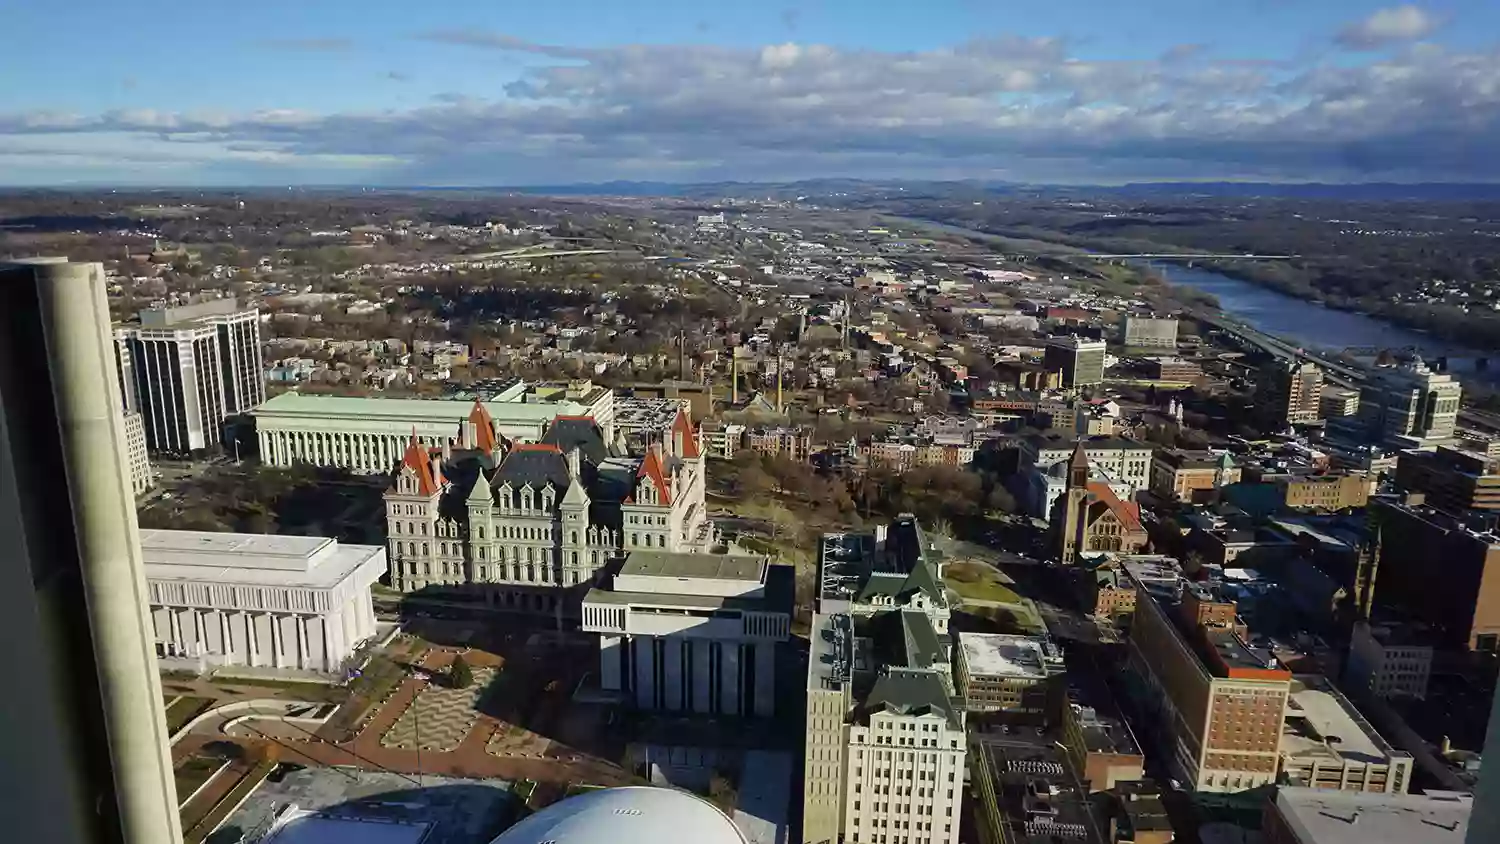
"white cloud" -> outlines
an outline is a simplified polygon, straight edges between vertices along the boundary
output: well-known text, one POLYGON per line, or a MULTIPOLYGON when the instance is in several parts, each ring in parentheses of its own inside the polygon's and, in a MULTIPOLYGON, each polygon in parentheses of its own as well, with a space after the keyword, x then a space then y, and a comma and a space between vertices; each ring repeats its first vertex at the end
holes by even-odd
MULTIPOLYGON (((1004 173, 1013 178, 1069 180, 1138 177, 1359 179, 1421 172, 1434 179, 1500 179, 1500 161, 1482 152, 1500 143, 1500 51, 1457 53, 1429 44, 1358 63, 1299 66, 1176 54, 1157 60, 1105 61, 1079 58, 1058 39, 994 38, 925 51, 887 52, 792 43, 753 48, 677 45, 578 48, 531 43, 505 34, 457 31, 427 35, 428 39, 470 48, 528 53, 522 76, 483 95, 440 97, 418 108, 332 113, 274 110, 229 114, 156 109, 82 114, 47 112, 0 114, 0 140, 47 139, 35 153, 63 138, 107 138, 128 154, 178 157, 186 173, 230 163, 376 182, 496 184, 625 178, 740 179, 845 176, 955 177, 1004 173)), ((0 183, 13 180, 19 167, 0 165, 0 183)))
POLYGON ((1348 25, 1339 32, 1336 38, 1337 43, 1348 48, 1358 50, 1369 50, 1422 39, 1436 31, 1442 22, 1438 17, 1416 5, 1408 4, 1378 10, 1365 19, 1348 25))

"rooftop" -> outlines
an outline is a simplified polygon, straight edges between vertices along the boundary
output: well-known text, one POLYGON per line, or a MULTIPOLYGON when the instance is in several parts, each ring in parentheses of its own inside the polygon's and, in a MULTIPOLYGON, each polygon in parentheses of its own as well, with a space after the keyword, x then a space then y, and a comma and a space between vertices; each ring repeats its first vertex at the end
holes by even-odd
POLYGON ((768 562, 764 557, 715 554, 660 552, 655 551, 631 551, 620 569, 620 575, 635 576, 736 580, 758 582, 763 579, 768 562))
MULTIPOLYGON (((473 405, 473 397, 457 395, 428 399, 376 398, 313 395, 288 392, 269 398, 252 413, 259 419, 272 419, 284 417, 334 418, 344 420, 363 418, 398 422, 457 423, 467 419, 473 405)), ((551 422, 559 413, 580 413, 589 409, 591 405, 568 399, 553 401, 487 401, 483 404, 498 424, 535 423, 551 422)))
POLYGON ((1061 653, 1054 644, 1044 638, 1004 634, 986 634, 969 632, 959 634, 958 638, 967 672, 970 676, 1031 678, 1042 679, 1053 673, 1047 665, 1061 661, 1061 653))
POLYGON ((1331 759, 1346 758, 1372 764, 1384 763, 1397 753, 1375 730, 1353 705, 1324 678, 1316 675, 1296 675, 1289 699, 1281 745, 1282 753, 1294 756, 1323 756, 1331 759))
POLYGON ((310 588, 329 588, 372 558, 385 555, 381 546, 342 545, 331 538, 167 530, 141 530, 140 540, 148 579, 206 581, 235 584, 292 586, 310 588))
POLYGON ((1464 844, 1473 805, 1472 797, 1441 794, 1386 794, 1283 786, 1278 789, 1274 804, 1297 836, 1297 840, 1307 844, 1464 844))

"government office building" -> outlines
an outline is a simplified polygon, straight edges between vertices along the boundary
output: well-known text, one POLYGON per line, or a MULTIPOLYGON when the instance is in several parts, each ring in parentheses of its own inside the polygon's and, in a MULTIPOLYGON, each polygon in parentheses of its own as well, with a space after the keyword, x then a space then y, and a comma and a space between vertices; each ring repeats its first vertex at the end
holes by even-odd
POLYGON ((148 605, 162 667, 201 671, 230 666, 325 674, 340 674, 359 645, 375 636, 376 626, 370 588, 385 572, 388 564, 384 547, 344 545, 331 538, 167 530, 142 530, 140 536, 144 560, 148 605))
MULTIPOLYGON (((361 474, 387 474, 402 460, 413 434, 423 446, 440 448, 449 443, 469 418, 475 397, 471 395, 444 399, 393 399, 307 395, 291 392, 272 397, 253 412, 263 464, 284 467, 299 463, 342 468, 361 474)), ((585 380, 556 384, 531 384, 518 380, 480 399, 500 438, 515 442, 538 442, 556 417, 591 417, 601 429, 607 442, 614 442, 614 391, 585 380)))

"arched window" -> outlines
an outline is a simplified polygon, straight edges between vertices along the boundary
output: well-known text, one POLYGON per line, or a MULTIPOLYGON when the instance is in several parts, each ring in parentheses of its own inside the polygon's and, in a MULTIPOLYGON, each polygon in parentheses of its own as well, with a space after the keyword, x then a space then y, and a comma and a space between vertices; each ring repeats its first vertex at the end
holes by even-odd
POLYGON ((477 527, 477 538, 481 540, 485 539, 485 530, 482 525, 477 527))
POLYGON ((429 556, 429 548, 428 543, 424 542, 422 544, 422 556, 429 556))
POLYGON ((529 565, 534 562, 534 549, 530 547, 526 547, 526 561, 529 565))
POLYGON ((571 554, 571 563, 573 566, 577 566, 579 562, 579 555, 577 551, 573 551, 571 554))
POLYGON ((639 544, 639 537, 638 533, 632 532, 631 535, 631 544, 633 548, 639 544))
POLYGON ((578 533, 576 530, 571 532, 570 544, 578 545, 578 533))
POLYGON ((397 521, 394 524, 395 533, 399 535, 402 533, 402 526, 401 522, 397 521))
POLYGON ((483 546, 478 549, 478 555, 479 559, 484 560, 486 557, 486 550, 483 546))

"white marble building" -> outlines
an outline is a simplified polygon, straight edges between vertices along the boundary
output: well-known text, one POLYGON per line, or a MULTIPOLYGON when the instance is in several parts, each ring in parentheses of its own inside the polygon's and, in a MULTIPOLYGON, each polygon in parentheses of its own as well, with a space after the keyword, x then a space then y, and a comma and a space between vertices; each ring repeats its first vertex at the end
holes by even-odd
POLYGON ((590 589, 583 602, 582 630, 600 634, 600 686, 607 691, 620 692, 641 709, 762 717, 775 713, 775 656, 778 644, 788 640, 794 586, 791 569, 756 556, 633 551, 629 553, 607 588, 590 589))
MULTIPOLYGON (((262 462, 272 466, 289 466, 299 463, 346 468, 356 473, 385 474, 401 461, 413 434, 423 446, 440 448, 449 443, 460 426, 470 417, 473 402, 450 399, 399 399, 306 395, 290 392, 270 398, 253 412, 262 462)), ((535 442, 541 438, 557 416, 588 416, 602 429, 606 443, 614 441, 614 394, 611 390, 581 379, 564 385, 532 384, 519 380, 500 392, 486 395, 482 405, 497 437, 517 442, 535 442)))
POLYGON ((322 673, 339 673, 358 645, 376 634, 370 587, 386 570, 386 555, 383 547, 343 545, 330 538, 145 529, 141 534, 149 603, 159 655, 165 666, 205 670, 228 665, 322 673))

